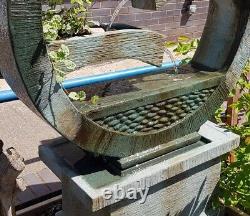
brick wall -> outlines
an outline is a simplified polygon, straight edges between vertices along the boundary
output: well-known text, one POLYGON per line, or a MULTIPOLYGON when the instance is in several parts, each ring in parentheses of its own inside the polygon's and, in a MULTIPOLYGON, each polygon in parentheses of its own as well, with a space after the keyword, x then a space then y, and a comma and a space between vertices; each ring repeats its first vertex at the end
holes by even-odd
MULTIPOLYGON (((206 19, 209 2, 208 0, 193 0, 192 4, 197 6, 197 10, 195 14, 191 15, 183 10, 188 0, 171 0, 159 11, 152 11, 136 9, 131 7, 131 3, 129 0, 121 10, 115 22, 123 23, 132 25, 138 27, 145 28, 160 32, 167 36, 167 40, 174 40, 177 36, 182 35, 186 35, 192 37, 200 37, 203 30, 206 19)), ((110 19, 113 12, 119 1, 120 0, 97 0, 93 6, 90 12, 92 19, 98 21, 107 23, 110 19)))

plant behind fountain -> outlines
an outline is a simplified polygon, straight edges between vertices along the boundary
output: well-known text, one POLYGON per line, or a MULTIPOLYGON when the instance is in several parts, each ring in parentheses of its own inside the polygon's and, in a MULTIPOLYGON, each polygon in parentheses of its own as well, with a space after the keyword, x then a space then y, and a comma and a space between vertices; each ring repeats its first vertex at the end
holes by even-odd
POLYGON ((172 48, 173 50, 173 52, 176 56, 181 57, 181 65, 188 64, 192 59, 192 57, 190 56, 197 48, 200 40, 196 38, 195 39, 187 37, 188 36, 179 36, 177 40, 178 41, 170 41, 166 42, 166 48, 172 48))
MULTIPOLYGON (((240 147, 235 150, 236 151, 230 153, 231 156, 226 155, 224 160, 222 162, 222 170, 221 177, 219 185, 219 190, 217 196, 219 203, 222 203, 227 206, 235 206, 247 213, 250 214, 250 84, 247 76, 250 72, 250 60, 245 68, 243 72, 240 80, 238 81, 237 88, 239 88, 241 92, 241 96, 237 102, 231 105, 239 111, 243 111, 245 114, 245 122, 241 125, 234 126, 226 125, 225 126, 227 129, 241 136, 241 140, 240 147), (229 160, 229 158, 233 158, 233 160, 229 160)), ((223 123, 221 119, 221 113, 224 111, 221 109, 216 112, 216 118, 219 123, 223 123)), ((234 94, 234 91, 231 93, 234 94)))
MULTIPOLYGON (((50 8, 43 13, 43 28, 44 38, 47 43, 50 43, 56 40, 63 39, 76 36, 82 36, 90 33, 88 24, 87 19, 88 9, 92 1, 93 0, 70 0, 71 5, 68 9, 63 6, 64 0, 50 0, 47 2, 50 8), (59 9, 56 7, 59 6, 59 9)), ((54 73, 56 77, 57 82, 61 83, 64 81, 66 74, 74 70, 76 66, 73 61, 69 60, 70 52, 69 48, 65 45, 61 45, 61 47, 57 50, 49 52, 49 56, 52 64, 54 73)), ((86 95, 84 91, 74 92, 69 93, 65 90, 71 100, 83 102, 86 98, 86 95)), ((99 99, 96 95, 91 98, 91 104, 97 104, 99 99)))
MULTIPOLYGON (((237 84, 237 88, 240 89, 241 96, 237 102, 232 105, 236 110, 241 111, 245 114, 245 122, 241 125, 232 126, 224 124, 222 120, 223 115, 224 111, 222 108, 218 109, 215 115, 217 122, 225 127, 229 130, 239 135, 241 139, 240 147, 234 151, 229 154, 233 156, 234 160, 232 161, 229 160, 229 155, 225 155, 222 161, 222 168, 221 177, 218 188, 217 195, 213 204, 218 207, 221 203, 227 206, 234 206, 240 209, 249 214, 250 214, 250 84, 248 78, 250 71, 250 59, 244 70, 240 79, 237 84)), ((181 64, 185 64, 189 63, 192 58, 188 55, 193 53, 196 49, 200 39, 191 39, 185 36, 180 36, 177 41, 178 42, 172 41, 166 43, 166 47, 172 48, 175 55, 183 57, 181 64)), ((234 89, 231 94, 234 95, 235 93, 234 89)))
POLYGON ((49 9, 44 12, 43 17, 43 28, 45 39, 50 42, 54 40, 76 36, 80 36, 90 34, 88 23, 87 20, 88 8, 93 0, 70 0, 71 6, 68 8, 62 5, 63 1, 61 0, 48 0, 49 9))
MULTIPOLYGON (((90 34, 88 25, 87 24, 87 18, 88 8, 90 5, 92 0, 71 0, 70 2, 71 4, 69 8, 63 7, 64 0, 48 0, 49 7, 43 14, 43 31, 45 40, 48 44, 56 40, 61 39, 88 34, 90 34)), ((56 51, 49 52, 49 56, 53 65, 54 71, 56 73, 57 81, 61 82, 64 80, 66 73, 75 69, 75 65, 72 61, 68 60, 70 52, 67 46, 63 45, 56 51)))

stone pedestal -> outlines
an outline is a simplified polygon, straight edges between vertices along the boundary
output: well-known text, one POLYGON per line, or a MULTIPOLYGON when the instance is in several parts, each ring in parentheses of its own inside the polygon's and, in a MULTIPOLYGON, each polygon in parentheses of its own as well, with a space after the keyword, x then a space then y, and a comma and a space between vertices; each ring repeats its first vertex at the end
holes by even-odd
POLYGON ((220 173, 220 156, 230 151, 238 146, 240 138, 236 135, 220 128, 211 122, 207 122, 201 127, 199 134, 203 137, 200 141, 183 148, 159 157, 158 163, 153 163, 133 171, 133 172, 124 176, 120 176, 110 173, 102 160, 94 159, 89 156, 75 145, 65 141, 50 142, 50 144, 40 146, 40 156, 50 169, 61 179, 63 187, 63 210, 62 215, 67 216, 119 216, 123 215, 130 216, 173 216, 178 215, 187 216, 206 215, 205 211, 207 203, 219 179, 220 173))

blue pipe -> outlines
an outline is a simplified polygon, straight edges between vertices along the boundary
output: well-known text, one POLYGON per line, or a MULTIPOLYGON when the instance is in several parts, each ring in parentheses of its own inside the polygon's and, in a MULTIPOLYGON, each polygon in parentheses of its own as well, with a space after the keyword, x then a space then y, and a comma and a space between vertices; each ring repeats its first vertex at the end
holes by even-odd
MULTIPOLYGON (((112 81, 121 79, 125 79, 131 77, 148 74, 159 73, 166 71, 168 69, 175 67, 175 63, 169 62, 165 62, 167 63, 163 63, 161 67, 151 66, 138 67, 130 69, 122 70, 114 72, 97 75, 86 77, 72 79, 66 80, 62 84, 65 89, 70 89, 79 87, 98 83, 103 82, 112 81)), ((18 100, 17 96, 15 94, 12 90, 3 90, 5 91, 0 91, 0 103, 5 102, 16 100, 18 100)), ((176 65, 180 65, 180 61, 176 61, 176 65)))
POLYGON ((4 91, 0 91, 0 103, 5 102, 16 100, 18 100, 17 96, 15 94, 12 90, 2 90, 4 91))

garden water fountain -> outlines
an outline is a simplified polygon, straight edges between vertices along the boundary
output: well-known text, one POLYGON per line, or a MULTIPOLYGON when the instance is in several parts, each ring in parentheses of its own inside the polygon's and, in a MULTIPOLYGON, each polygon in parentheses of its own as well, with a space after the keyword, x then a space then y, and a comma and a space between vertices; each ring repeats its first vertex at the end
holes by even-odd
MULTIPOLYGON (((137 83, 130 82, 137 90, 135 91, 103 98, 99 104, 81 103, 71 103, 60 84, 56 82, 52 66, 48 57, 46 44, 43 39, 41 13, 41 2, 37 0, 0 0, 0 49, 5 50, 0 59, 0 70, 16 94, 30 109, 47 122, 68 140, 41 146, 40 155, 43 161, 61 178, 63 185, 63 215, 102 215, 155 215, 160 216, 171 215, 205 215, 204 210, 219 178, 220 170, 220 156, 239 145, 239 136, 225 132, 211 123, 205 123, 226 98, 238 79, 244 66, 250 55, 250 16, 249 18, 250 2, 243 0, 211 0, 207 23, 199 46, 191 63, 180 68, 175 81, 166 73, 141 77, 137 83), (131 189, 144 190, 149 189, 149 195, 143 204, 140 200, 120 199, 112 195, 121 189, 127 193, 131 189), (107 190, 112 194, 108 200, 103 194, 107 190)), ((62 41, 56 41, 49 45, 50 49, 57 49, 62 43, 67 45, 71 51, 70 59, 76 63, 77 69, 90 64, 95 64, 106 60, 131 58, 161 67, 164 51, 164 36, 153 31, 137 29, 127 29, 107 32, 99 35, 72 38, 62 41)), ((155 10, 168 1, 158 0, 132 0, 132 7, 155 10)))

